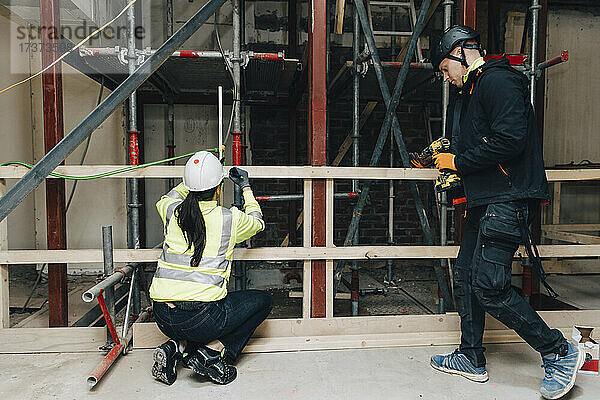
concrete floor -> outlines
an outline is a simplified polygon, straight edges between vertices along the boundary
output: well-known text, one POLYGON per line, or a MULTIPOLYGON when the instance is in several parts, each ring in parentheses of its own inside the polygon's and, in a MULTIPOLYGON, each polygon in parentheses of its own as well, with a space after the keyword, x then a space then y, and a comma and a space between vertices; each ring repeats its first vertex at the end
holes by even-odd
MULTIPOLYGON (((150 374, 152 350, 137 350, 120 359, 93 391, 88 390, 85 378, 101 359, 103 355, 92 353, 78 353, 10 355, 0 355, 0 399, 81 399, 85 398, 140 399, 192 398, 197 399, 386 399, 520 399, 540 399, 538 388, 543 373, 538 355, 525 344, 489 345, 487 355, 490 381, 484 384, 473 383, 463 378, 436 372, 429 365, 429 358, 433 353, 453 351, 451 347, 425 347, 252 354, 243 356, 238 363, 238 379, 228 386, 217 386, 185 369, 181 369, 176 383, 170 387, 153 380, 150 374)), ((580 375, 574 390, 563 399, 598 399, 600 391, 600 376, 580 375)))

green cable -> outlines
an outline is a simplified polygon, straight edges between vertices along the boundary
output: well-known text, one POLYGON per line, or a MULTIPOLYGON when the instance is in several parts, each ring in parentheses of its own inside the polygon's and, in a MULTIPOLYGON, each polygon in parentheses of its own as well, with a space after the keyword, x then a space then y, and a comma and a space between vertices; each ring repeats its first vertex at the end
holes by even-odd
MULTIPOLYGON (((133 170, 139 169, 187 157, 194 155, 196 152, 186 154, 177 156, 144 164, 131 166, 112 171, 99 174, 79 177, 59 174, 55 173, 50 173, 50 176, 70 180, 90 180, 102 178, 133 170)), ((32 169, 33 165, 25 162, 17 161, 11 161, 1 164, 0 166, 7 166, 14 165, 23 166, 32 169)), ((207 149, 204 151, 213 152, 218 152, 218 148, 211 149, 207 149)))

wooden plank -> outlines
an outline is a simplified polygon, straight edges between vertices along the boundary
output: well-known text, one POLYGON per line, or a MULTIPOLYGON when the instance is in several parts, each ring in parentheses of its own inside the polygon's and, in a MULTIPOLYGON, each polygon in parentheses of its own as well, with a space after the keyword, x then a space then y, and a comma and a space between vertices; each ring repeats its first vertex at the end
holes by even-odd
POLYGON ((32 353, 83 352, 98 352, 98 348, 104 344, 106 340, 106 328, 102 327, 90 327, 76 328, 72 327, 70 328, 17 328, 0 330, 0 354, 21 353, 32 353))
MULTIPOLYGON (((287 351, 320 349, 313 338, 318 337, 318 342, 325 340, 330 342, 330 349, 346 348, 344 342, 349 341, 358 347, 371 347, 367 341, 375 339, 387 339, 386 346, 395 345, 388 340, 397 340, 407 345, 457 344, 460 336, 459 316, 455 313, 442 315, 417 315, 366 317, 345 317, 331 318, 266 320, 255 332, 252 343, 261 343, 265 345, 260 351, 287 351), (305 342, 306 347, 297 348, 294 344, 305 342), (448 343, 443 341, 449 336, 456 342, 448 343), (274 345, 278 343, 286 343, 289 347, 274 345), (264 341, 255 342, 260 339, 264 341)), ((600 326, 600 310, 585 310, 583 311, 543 311, 539 314, 551 327, 563 330, 570 334, 573 324, 587 324, 591 326, 600 326)), ((154 323, 134 324, 134 348, 153 348, 164 342, 165 338, 154 323)), ((489 343, 502 343, 518 339, 515 334, 493 318, 488 317, 486 323, 486 337, 489 343)), ((251 346, 245 351, 253 351, 251 346)), ((383 341, 380 345, 385 346, 383 341)))
POLYGON ((333 286, 334 282, 333 281, 334 267, 333 260, 327 260, 326 263, 326 318, 333 318, 334 314, 334 299, 333 286))
MULTIPOLYGON (((11 308, 22 308, 26 301, 28 296, 26 295, 17 296, 11 295, 9 299, 11 308)), ((27 308, 34 308, 38 309, 42 307, 47 300, 47 298, 43 297, 32 297, 28 303, 27 308)))
POLYGON ((311 282, 312 282, 311 278, 312 264, 310 260, 305 260, 303 263, 303 292, 302 311, 302 315, 304 319, 309 319, 311 315, 311 297, 312 287, 311 282))
MULTIPOLYGON (((303 219, 303 242, 304 246, 311 246, 312 230, 312 180, 307 178, 304 182, 304 186, 303 209, 308 211, 302 213, 303 219)), ((312 271, 312 264, 310 260, 304 258, 303 267, 303 297, 302 312, 303 318, 310 318, 311 314, 312 271)))
MULTIPOLYGON (((596 274, 600 273, 600 259, 585 259, 571 260, 567 259, 561 260, 552 259, 550 260, 543 260, 542 263, 545 271, 549 274, 589 274, 593 273, 596 274)), ((520 261, 514 261, 513 263, 512 274, 517 275, 522 274, 522 266, 520 261)))
POLYGON ((600 231, 600 224, 552 224, 550 225, 542 225, 542 229, 548 229, 560 231, 600 231))
POLYGON ((345 0, 337 0, 336 3, 336 9, 335 28, 334 32, 339 35, 343 34, 344 12, 345 14, 345 0))
POLYGON ((559 182, 554 182, 553 185, 553 193, 552 216, 552 223, 555 224, 559 224, 560 222, 560 209, 561 187, 561 183, 559 182))
POLYGON ((334 179, 327 179, 326 182, 326 247, 334 247, 334 197, 334 179))
POLYGON ((591 235, 575 233, 561 231, 550 229, 543 229, 542 232, 544 237, 551 239, 556 240, 572 243, 587 245, 595 245, 600 244, 600 237, 591 235))
POLYGON ((304 193, 303 202, 304 210, 308 211, 303 213, 303 245, 307 247, 311 246, 312 232, 312 179, 304 179, 304 193))
MULTIPOLYGON (((270 179, 274 178, 287 179, 351 179, 380 180, 418 180, 431 181, 437 178, 438 172, 434 169, 400 168, 361 167, 307 166, 243 166, 249 172, 249 176, 254 179, 270 179)), ((112 176, 106 178, 182 178, 184 166, 153 166, 112 176)), ((575 181, 600 180, 600 168, 583 169, 547 170, 546 173, 548 181, 575 181)), ((86 165, 82 166, 58 166, 55 172, 79 177, 89 175, 113 171, 125 167, 125 165, 86 165)), ((0 167, 0 178, 19 179, 27 172, 27 168, 7 166, 8 167, 0 167)), ((232 166, 225 166, 226 172, 232 166)))
MULTIPOLYGON (((0 329, 10 327, 10 313, 9 306, 10 308, 9 297, 9 266, 6 264, 0 264, 0 329)), ((8 251, 8 246, 7 218, 0 222, 0 251, 8 251)), ((0 179, 0 198, 6 193, 6 182, 4 179, 0 179)))
MULTIPOLYGON (((237 260, 254 261, 330 260, 373 260, 396 259, 433 259, 456 258, 458 251, 458 246, 349 246, 347 247, 273 247, 249 248, 236 248, 233 258, 237 260)), ((102 251, 95 249, 80 249, 78 250, 12 250, 0 252, 0 263, 7 264, 31 264, 48 262, 55 263, 102 263, 102 251)), ((546 258, 555 257, 571 258, 578 257, 600 257, 600 245, 538 245, 540 256, 546 258)), ((115 249, 114 254, 114 263, 143 262, 155 262, 160 255, 161 249, 115 249)), ((520 253, 525 254, 524 249, 520 248, 520 253)))

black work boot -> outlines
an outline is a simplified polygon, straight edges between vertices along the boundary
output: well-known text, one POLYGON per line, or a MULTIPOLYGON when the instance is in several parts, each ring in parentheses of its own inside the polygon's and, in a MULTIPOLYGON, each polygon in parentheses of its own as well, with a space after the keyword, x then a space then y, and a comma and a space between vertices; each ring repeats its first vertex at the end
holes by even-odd
POLYGON ((220 354, 212 355, 217 352, 205 347, 201 347, 193 352, 186 361, 188 367, 201 376, 206 376, 216 383, 225 385, 231 383, 237 376, 237 371, 235 367, 228 364, 225 360, 225 349, 220 354))
POLYGON ((178 350, 178 345, 176 341, 171 339, 155 349, 153 355, 154 363, 152 367, 152 376, 156 379, 171 386, 175 381, 177 377, 177 366, 181 358, 181 354, 178 350))

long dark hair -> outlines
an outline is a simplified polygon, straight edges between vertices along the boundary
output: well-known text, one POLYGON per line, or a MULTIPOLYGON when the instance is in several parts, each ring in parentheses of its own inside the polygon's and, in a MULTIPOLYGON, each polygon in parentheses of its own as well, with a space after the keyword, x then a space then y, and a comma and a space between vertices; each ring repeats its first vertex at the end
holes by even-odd
POLYGON ((203 215, 198 203, 200 201, 208 201, 212 199, 218 187, 204 191, 190 192, 180 205, 176 207, 175 214, 179 225, 188 244, 187 252, 194 245, 194 253, 191 259, 191 266, 196 268, 199 264, 206 244, 206 227, 203 215))

